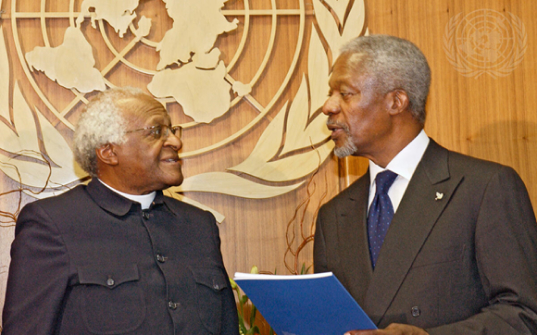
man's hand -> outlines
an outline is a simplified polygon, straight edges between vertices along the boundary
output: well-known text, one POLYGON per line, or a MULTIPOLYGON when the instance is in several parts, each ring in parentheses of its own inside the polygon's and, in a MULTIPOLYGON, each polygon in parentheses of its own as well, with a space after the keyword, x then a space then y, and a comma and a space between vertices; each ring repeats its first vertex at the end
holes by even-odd
POLYGON ((395 324, 390 324, 387 328, 383 329, 375 330, 369 330, 359 331, 355 330, 345 333, 345 335, 429 335, 426 331, 420 328, 408 325, 403 324, 399 324, 393 323, 395 324))

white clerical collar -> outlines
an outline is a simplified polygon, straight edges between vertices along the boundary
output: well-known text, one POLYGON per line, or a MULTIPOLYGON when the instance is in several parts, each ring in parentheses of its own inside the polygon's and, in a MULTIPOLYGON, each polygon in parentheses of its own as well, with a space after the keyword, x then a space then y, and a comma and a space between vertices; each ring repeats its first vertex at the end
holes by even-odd
POLYGON ((114 192, 132 201, 137 202, 141 204, 142 209, 148 209, 153 201, 156 195, 156 191, 154 191, 148 194, 140 195, 135 195, 126 193, 119 191, 108 185, 101 180, 99 179, 100 182, 105 186, 114 192))
POLYGON ((389 170, 396 173, 399 176, 409 181, 417 167, 430 141, 423 129, 405 148, 404 148, 392 159, 385 169, 379 166, 370 160, 369 163, 371 184, 373 183, 377 174, 385 170, 389 170))

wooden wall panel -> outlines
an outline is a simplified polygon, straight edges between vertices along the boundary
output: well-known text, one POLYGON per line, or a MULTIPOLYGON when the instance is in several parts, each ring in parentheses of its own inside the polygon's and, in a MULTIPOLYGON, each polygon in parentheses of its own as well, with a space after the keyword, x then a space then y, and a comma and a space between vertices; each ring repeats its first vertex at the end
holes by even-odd
MULTIPOLYGON (((498 162, 514 167, 522 177, 529 191, 533 204, 537 203, 537 190, 535 172, 537 168, 536 152, 537 148, 537 114, 533 107, 537 103, 536 40, 537 26, 532 18, 537 12, 537 3, 524 1, 434 1, 430 2, 381 0, 366 2, 366 15, 370 32, 374 34, 390 34, 411 40, 420 47, 426 56, 432 69, 432 84, 427 106, 427 119, 425 129, 429 136, 450 149, 481 158, 498 162), (477 10, 485 9, 505 13, 509 12, 517 16, 524 25, 527 35, 526 50, 522 61, 508 76, 495 78, 487 74, 476 77, 463 77, 449 61, 444 48, 445 29, 451 19, 459 14, 466 16, 477 10)), ((367 167, 360 159, 352 158, 354 169, 351 174, 355 176, 363 173, 367 167)))
MULTIPOLYGON (((285 106, 294 100, 308 66, 307 47, 313 19, 311 2, 300 0, 254 1, 249 4, 251 10, 258 13, 251 17, 248 35, 244 48, 237 58, 238 46, 245 32, 244 1, 230 0, 224 9, 229 20, 236 17, 239 21, 238 29, 219 37, 215 45, 222 51, 221 58, 228 66, 235 58, 236 64, 229 72, 230 77, 243 82, 256 81, 250 99, 237 99, 234 95, 230 111, 210 124, 197 124, 188 116, 184 114, 181 106, 172 102, 167 105, 173 122, 184 124, 183 171, 187 177, 215 171, 221 172, 242 162, 250 155, 261 135, 285 106), (243 134, 213 150, 204 150, 229 138, 245 127, 243 134), (266 116, 252 127, 247 127, 260 113, 259 106, 267 108, 266 116), (278 12, 275 21, 269 14, 273 5, 288 12, 278 12), (271 46, 265 70, 260 72, 267 50, 271 46), (276 26, 272 42, 271 35, 275 22, 276 26)), ((333 197, 338 191, 337 160, 330 158, 325 162, 314 160, 313 164, 320 168, 312 181, 308 175, 300 179, 304 184, 292 192, 276 197, 257 200, 212 193, 199 193, 187 192, 185 196, 223 214, 226 218, 220 226, 224 259, 229 273, 250 270, 255 264, 262 270, 281 273, 289 273, 284 263, 288 235, 290 246, 295 250, 303 237, 311 234, 315 213, 321 202, 333 197)), ((47 14, 40 14, 42 4, 45 12, 69 13, 69 3, 77 10, 83 1, 52 1, 17 0, 3 3, 2 28, 9 56, 10 76, 10 116, 3 123, 15 129, 20 125, 11 125, 14 115, 12 92, 19 86, 25 101, 35 113, 42 112, 70 144, 72 136, 71 126, 76 123, 84 104, 94 93, 82 95, 62 87, 48 78, 42 71, 28 72, 23 56, 37 46, 49 45, 55 48, 63 43, 64 33, 77 13, 70 20, 66 15, 46 18, 47 14), (64 115, 66 126, 52 111, 51 106, 64 115), (19 13, 30 13, 26 17, 19 13)), ((127 32, 122 40, 107 23, 92 28, 88 18, 80 28, 92 46, 97 68, 103 69, 114 60, 114 50, 123 50, 134 38, 132 32, 127 32), (112 48, 104 42, 105 37, 112 48)), ((172 25, 162 1, 141 1, 138 11, 155 21, 148 39, 158 42, 172 25)), ((120 63, 104 75, 109 82, 119 86, 132 85, 144 88, 151 80, 151 76, 120 63)), ((13 238, 13 222, 5 222, 0 230, 0 307, 3 303, 9 256, 9 246, 13 238)), ((139 43, 125 55, 126 62, 142 64, 148 69, 156 68, 159 55, 149 46, 139 43)), ((23 204, 35 200, 26 194, 5 194, 0 199, 0 209, 12 213, 17 211, 17 200, 20 195, 23 204)), ((17 183, 2 174, 0 180, 1 192, 17 189, 17 183)), ((245 179, 271 186, 288 186, 298 182, 294 180, 281 183, 261 181, 257 178, 241 175, 245 179)), ((311 242, 301 254, 299 264, 311 265, 311 242)), ((288 257, 288 264, 294 263, 292 257, 288 257)))
MULTIPOLYGON (((537 24, 533 18, 537 12, 537 2, 518 0, 439 0, 431 1, 409 0, 365 0, 366 26, 370 33, 391 34, 409 39, 422 49, 429 61, 433 74, 432 85, 427 107, 428 115, 425 129, 430 137, 450 149, 512 166, 520 173, 528 188, 533 202, 537 204, 537 190, 535 172, 537 168, 537 114, 534 109, 537 104, 536 36, 537 24), (477 10, 488 10, 514 14, 524 25, 527 36, 524 58, 509 75, 495 78, 486 73, 477 77, 465 77, 451 64, 444 48, 447 26, 457 15, 466 16, 477 10)), ((254 265, 265 271, 288 273, 284 263, 287 231, 298 235, 302 221, 304 234, 308 235, 318 207, 367 170, 367 161, 360 158, 336 159, 332 157, 322 164, 310 183, 309 177, 301 178, 305 183, 296 190, 278 197, 256 200, 212 193, 187 192, 186 196, 224 214, 226 218, 220 226, 224 259, 229 273, 248 270, 254 265), (309 199, 306 209, 300 204, 309 199)), ((183 152, 195 152, 232 136, 260 114, 255 104, 266 106, 273 103, 265 118, 236 139, 217 149, 184 158, 184 172, 187 177, 214 171, 223 171, 244 161, 251 153, 263 133, 288 101, 292 104, 299 90, 303 74, 308 72, 308 45, 314 21, 313 0, 277 0, 277 7, 294 10, 302 5, 305 11, 304 38, 297 64, 279 99, 272 101, 285 79, 292 62, 300 31, 300 21, 298 15, 279 15, 273 50, 266 70, 260 75, 251 95, 254 100, 238 99, 227 114, 208 124, 194 124, 178 104, 167 104, 174 122, 185 124, 183 152)), ((13 25, 12 4, 18 4, 17 12, 39 12, 41 4, 45 3, 45 11, 69 12, 69 1, 5 0, 1 7, 4 11, 1 22, 11 69, 9 81, 11 90, 18 84, 27 103, 42 112, 70 144, 73 131, 58 119, 38 94, 28 79, 17 50, 15 33, 20 34, 21 49, 28 51, 43 45, 42 22, 38 19, 19 20, 13 25)), ((248 38, 236 65, 228 72, 233 78, 246 82, 252 79, 261 65, 265 51, 270 43, 272 21, 269 15, 253 16, 248 38)), ((32 72, 31 76, 44 95, 51 98, 59 109, 71 108, 65 119, 74 124, 85 101, 92 93, 81 96, 54 83, 41 72, 32 72)), ((82 29, 93 46, 98 68, 102 68, 115 57, 103 41, 102 30, 108 35, 112 44, 119 49, 126 46, 133 37, 130 31, 120 40, 107 25, 94 30, 86 19, 82 29)), ((141 1, 139 11, 152 19, 154 25, 148 38, 158 42, 172 25, 162 1, 141 1)), ((228 19, 237 17, 240 23, 238 29, 221 36, 215 44, 222 52, 221 58, 228 64, 234 58, 244 30, 244 16, 229 14, 228 19)), ((0 307, 3 303, 4 286, 9 258, 9 245, 13 237, 13 224, 8 222, 0 227, 0 307)), ((121 65, 111 70, 108 79, 116 85, 146 85, 152 78, 121 65)), ((125 57, 128 61, 155 69, 159 56, 149 47, 139 44, 125 57)), ((70 20, 46 19, 44 25, 51 45, 59 45, 70 20)), ((271 9, 271 1, 249 1, 229 0, 224 9, 231 13, 244 10, 246 4, 258 10, 271 9)), ((0 210, 14 213, 18 206, 18 193, 0 196, 0 210)), ((17 183, 4 175, 0 175, 0 192, 6 192, 18 188, 17 183)), ((301 254, 299 263, 312 264, 311 243, 301 254)), ((295 250, 302 239, 298 236, 290 245, 295 250)), ((23 204, 34 200, 26 195, 21 195, 23 204)), ((83 1, 74 1, 74 7, 78 8, 83 1)), ((246 179, 260 182, 255 178, 242 175, 246 179)), ((360 0, 352 0, 349 5, 357 4, 360 0)), ((8 105, 13 106, 12 93, 8 105)), ((274 186, 270 181, 261 183, 274 186)))

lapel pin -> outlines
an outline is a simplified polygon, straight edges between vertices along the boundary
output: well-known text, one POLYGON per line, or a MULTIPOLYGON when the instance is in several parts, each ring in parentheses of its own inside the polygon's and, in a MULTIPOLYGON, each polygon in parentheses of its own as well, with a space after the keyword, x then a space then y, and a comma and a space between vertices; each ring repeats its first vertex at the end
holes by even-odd
POLYGON ((435 202, 436 201, 441 200, 443 198, 444 194, 440 192, 436 192, 435 202))

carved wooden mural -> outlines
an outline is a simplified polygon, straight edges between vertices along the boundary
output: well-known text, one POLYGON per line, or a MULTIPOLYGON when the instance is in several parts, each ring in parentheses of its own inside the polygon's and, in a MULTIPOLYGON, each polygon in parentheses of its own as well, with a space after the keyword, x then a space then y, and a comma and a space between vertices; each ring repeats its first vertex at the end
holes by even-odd
MULTIPOLYGON (((193 192, 212 192, 247 198, 262 198, 275 197, 294 190, 329 157, 334 144, 327 140, 329 133, 325 126, 326 116, 318 112, 326 97, 329 69, 342 43, 361 33, 364 25, 364 1, 314 1, 308 10, 305 1, 293 1, 294 9, 279 9, 273 0, 268 9, 255 9, 245 0, 241 9, 224 10, 225 0, 184 1, 164 1, 166 13, 173 22, 159 41, 147 37, 157 22, 143 15, 145 10, 139 10, 139 0, 84 0, 77 9, 75 1, 65 2, 65 12, 50 11, 48 1, 42 0, 34 11, 24 10, 16 0, 11 3, 12 26, 16 51, 27 78, 42 101, 61 123, 71 129, 82 105, 93 92, 124 84, 114 81, 114 72, 128 70, 142 75, 145 80, 128 82, 130 86, 142 87, 166 104, 180 106, 187 134, 185 141, 189 141, 188 128, 200 128, 216 122, 239 104, 247 101, 257 114, 229 136, 194 150, 182 151, 181 158, 190 159, 241 140, 242 136, 267 117, 278 102, 286 100, 259 138, 256 145, 245 160, 222 171, 211 171, 187 177, 183 185, 169 190, 172 195, 202 207, 207 207, 176 193, 193 192), (297 23, 297 36, 294 49, 287 50, 293 57, 270 102, 259 102, 254 92, 259 80, 267 71, 275 46, 280 16, 295 16, 297 23), (235 68, 245 65, 239 62, 248 42, 256 38, 252 34, 255 15, 270 18, 270 35, 258 70, 246 77, 238 78, 232 74, 235 68), (235 31, 240 27, 240 41, 226 61, 221 58, 221 51, 215 43, 226 33, 235 31), (72 93, 71 102, 61 104, 56 101, 55 92, 45 92, 40 83, 44 78, 38 72, 72 93), (297 75, 299 58, 307 61, 307 70, 297 76, 301 78, 299 89, 290 100, 283 97, 292 77, 297 75), (33 39, 34 44, 26 43, 27 35, 20 22, 25 20, 39 21, 42 40, 33 39), (317 27, 309 30, 310 36, 305 36, 308 15, 314 17, 317 27), (64 29, 50 27, 50 21, 66 20, 70 24, 64 29), (137 54, 154 62, 135 62, 127 56, 137 54), (63 30, 63 37, 54 43, 49 35, 52 28, 57 35, 63 30), (256 180, 274 183, 269 186, 256 180), (242 178, 243 173, 255 179, 242 178)), ((30 195, 41 198, 59 193, 86 177, 73 161, 67 142, 36 106, 29 106, 16 82, 11 93, 8 82, 4 82, 4 101, 13 93, 13 120, 9 114, 9 105, 4 107, 2 117, 12 124, 2 124, 1 149, 19 156, 15 159, 7 155, 0 156, 5 165, 0 168, 12 179, 30 187, 46 187, 46 191, 30 195), (38 147, 37 132, 42 132, 43 148, 38 147), (38 115, 40 130, 34 126, 33 115, 38 115), (49 165, 34 161, 50 161, 52 173, 49 177, 49 165), (20 156, 29 156, 35 160, 22 160, 20 156)), ((3 61, 1 70, 9 76, 9 62, 3 61)), ((0 40, 0 47, 6 60, 6 43, 0 40)), ((226 214, 213 211, 221 222, 226 214)), ((146 1, 146 8, 159 1, 146 1)))
MULTIPOLYGON (((283 212, 275 216, 280 236, 275 258, 285 257, 286 233, 294 229, 288 225, 301 201, 311 198, 312 178, 330 157, 333 147, 325 124, 326 118, 319 110, 327 96, 329 71, 341 45, 349 39, 366 32, 364 0, 203 0, 193 1, 171 0, 63 0, 13 0, 5 4, 0 39, 0 72, 5 80, 0 83, 0 169, 10 181, 3 184, 23 192, 22 203, 59 194, 87 180, 88 176, 75 163, 69 146, 75 124, 89 98, 108 87, 135 86, 147 91, 166 105, 174 123, 184 127, 183 167, 186 178, 181 186, 168 189, 167 194, 212 212, 222 224, 223 253, 228 265, 234 261, 233 247, 251 248, 250 237, 225 232, 239 219, 229 214, 240 211, 253 220, 258 216, 257 207, 264 206, 268 211, 283 212), (240 205, 227 206, 230 197, 243 199, 240 205), (257 200, 278 198, 288 195, 280 200, 258 204, 257 200)), ((308 212, 309 227, 320 202, 328 196, 326 190, 318 195, 308 212)), ((10 238, 3 238, 2 269, 7 270, 10 238)), ((0 280, 5 283, 6 271, 1 271, 0 280)), ((247 260, 249 266, 264 262, 247 260)), ((338 181, 332 177, 330 183, 337 185, 338 181)), ((12 211, 15 217, 20 206, 12 211)), ((301 244, 298 239, 289 244, 301 244)))
POLYGON ((433 74, 425 127, 427 134, 447 148, 514 167, 525 182, 533 202, 537 201, 537 130, 537 68, 534 60, 537 56, 537 21, 533 20, 537 9, 536 1, 474 0, 13 0, 0 0, 0 239, 0 307, 3 303, 15 217, 26 202, 60 193, 88 180, 86 175, 74 162, 70 148, 73 130, 88 99, 109 86, 138 86, 165 104, 173 122, 184 127, 181 156, 185 178, 183 185, 166 190, 167 194, 213 212, 218 219, 224 260, 228 272, 248 272, 254 264, 261 270, 283 274, 299 272, 302 267, 311 271, 313 226, 318 207, 367 170, 367 160, 356 158, 337 160, 332 154, 333 146, 320 109, 327 96, 329 72, 341 45, 351 38, 371 32, 395 35, 415 42, 428 59, 433 74))

